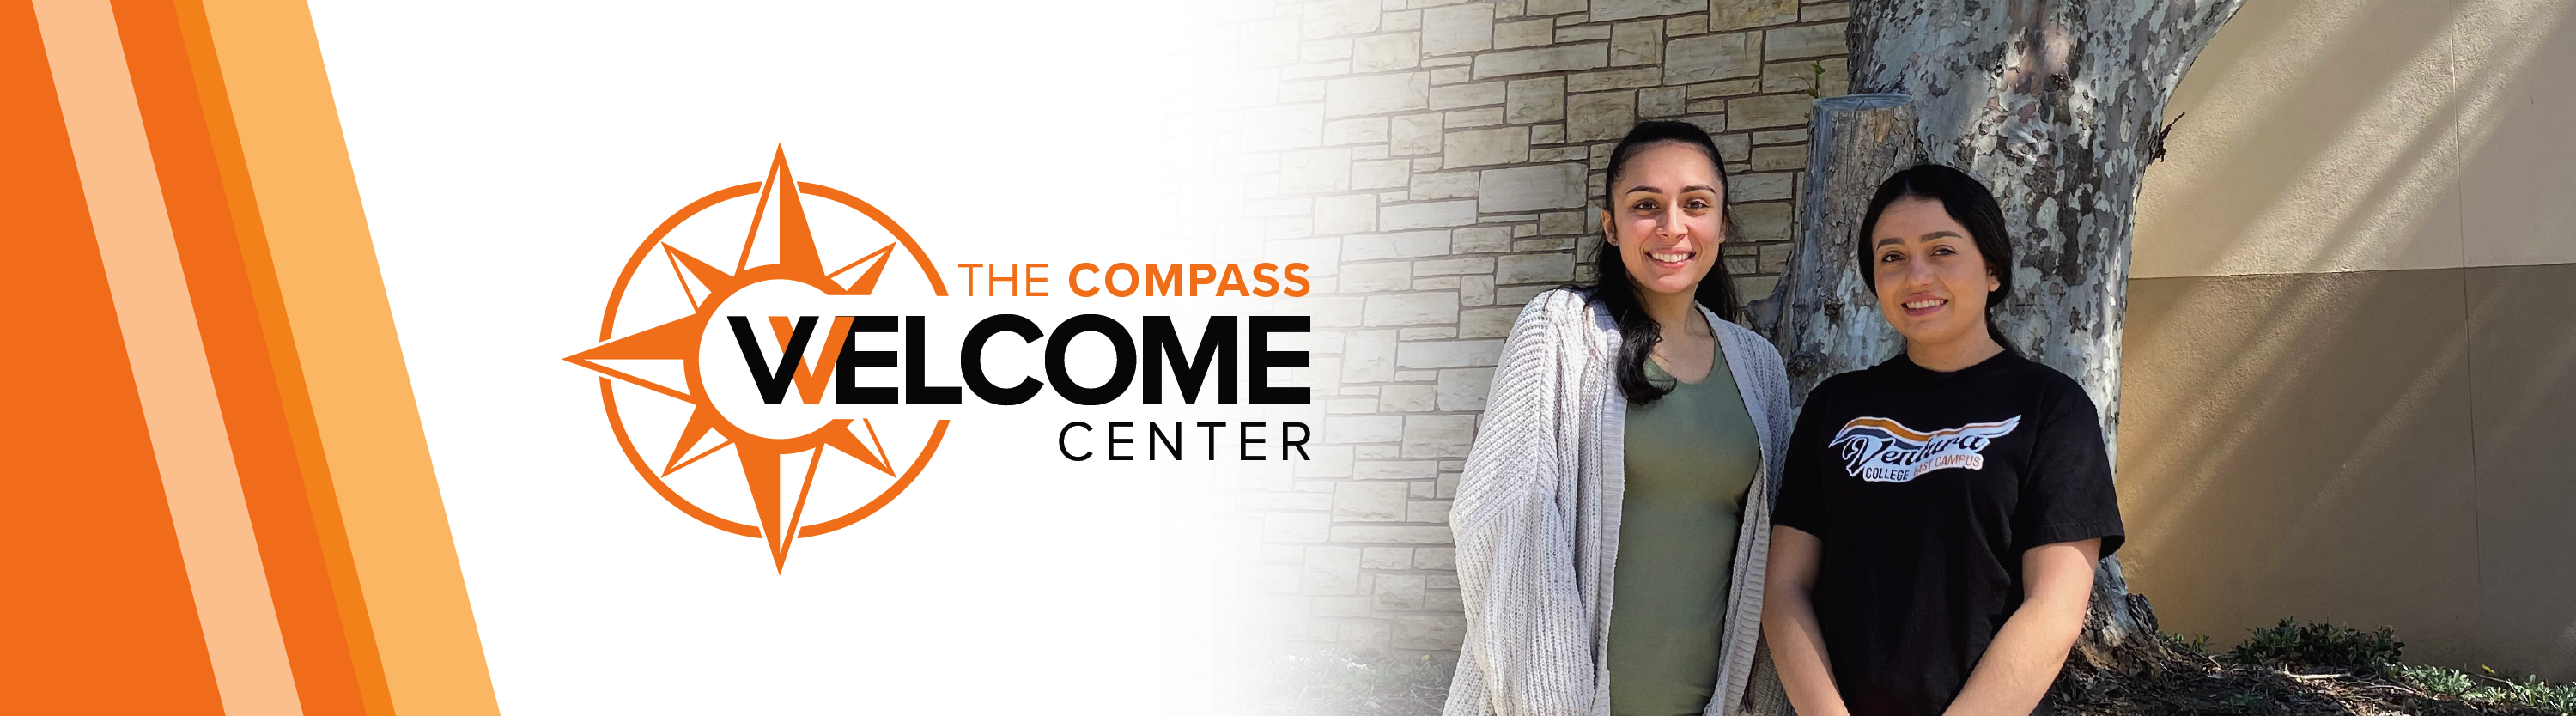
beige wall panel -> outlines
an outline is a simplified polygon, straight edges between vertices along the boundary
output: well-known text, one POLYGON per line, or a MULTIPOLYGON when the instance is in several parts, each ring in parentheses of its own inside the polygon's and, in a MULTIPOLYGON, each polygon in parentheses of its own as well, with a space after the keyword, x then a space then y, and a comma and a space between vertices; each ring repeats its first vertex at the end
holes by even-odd
POLYGON ((2487 0, 2467 3, 2454 26, 2461 37, 2457 76, 2463 146, 2467 148, 2461 182, 2465 266, 2505 266, 2576 262, 2576 3, 2569 0, 2487 0))
POLYGON ((2132 264, 2133 278, 2459 267, 2462 263, 2457 181, 2459 151, 2452 77, 2453 53, 2452 4, 2417 0, 2269 0, 2246 4, 2219 33, 2183 80, 2167 107, 2166 118, 2181 117, 2168 140, 2166 160, 2150 167, 2143 189, 2132 264))
POLYGON ((2468 665, 2477 640, 2476 542, 2462 271, 2451 270, 2139 280, 2130 282, 2118 483, 2131 538, 2122 555, 2135 589, 2151 599, 2167 630, 2210 635, 2221 646, 2288 615, 2364 628, 2395 627, 2415 662, 2468 665))
POLYGON ((2499 669, 2536 672, 2558 681, 2576 680, 2576 458, 2568 427, 2576 424, 2576 291, 2576 265, 2469 269, 2468 297, 2479 534, 2478 565, 2484 640, 2476 658, 2499 669))

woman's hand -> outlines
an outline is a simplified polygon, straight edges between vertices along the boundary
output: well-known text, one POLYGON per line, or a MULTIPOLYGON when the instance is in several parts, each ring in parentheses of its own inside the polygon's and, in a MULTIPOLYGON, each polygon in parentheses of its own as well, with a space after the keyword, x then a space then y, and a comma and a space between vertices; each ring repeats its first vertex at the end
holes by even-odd
POLYGON ((2024 601, 2011 615, 1979 661, 1959 696, 1944 713, 1950 716, 2024 716, 2034 710, 2047 693, 2082 630, 2092 588, 2101 543, 2099 539, 2041 545, 2023 553, 2024 601))
POLYGON ((1762 619, 1765 636, 1785 692, 1796 712, 1804 716, 1849 716, 1837 690, 1811 597, 1814 583, 1821 566, 1822 540, 1804 531, 1784 526, 1772 527, 1762 619))

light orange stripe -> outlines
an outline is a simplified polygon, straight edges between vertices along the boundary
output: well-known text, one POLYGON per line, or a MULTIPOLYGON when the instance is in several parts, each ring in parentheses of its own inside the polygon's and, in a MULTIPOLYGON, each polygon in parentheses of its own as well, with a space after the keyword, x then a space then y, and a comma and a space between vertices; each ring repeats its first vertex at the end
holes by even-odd
POLYGON ((284 0, 215 0, 202 5, 233 120, 314 420, 393 706, 397 712, 432 714, 495 714, 497 707, 374 254, 311 21, 301 3, 284 0))
MULTIPOLYGON (((197 61, 211 62, 211 53, 191 50, 204 47, 201 12, 164 0, 114 0, 116 20, 189 289, 259 547, 302 706, 307 713, 352 714, 368 712, 362 680, 382 697, 382 673, 359 670, 325 544, 342 538, 318 529, 316 505, 334 509, 334 501, 313 499, 306 478, 328 487, 318 459, 301 464, 268 339, 272 328, 261 321, 260 302, 274 296, 274 285, 255 291, 242 233, 256 234, 256 222, 233 213, 223 171, 226 158, 237 167, 239 153, 211 116, 229 116, 220 101, 221 87, 201 90, 198 78, 219 79, 210 67, 201 73, 197 61)), ((360 607, 351 616, 363 624, 363 606, 350 571, 348 604, 360 607)), ((376 713, 390 713, 390 702, 380 700, 376 713)))
POLYGON ((111 8, 104 0, 37 0, 35 7, 128 355, 219 690, 227 712, 300 715, 301 708, 213 384, 111 8))
POLYGON ((26 2, 0 1, 0 153, 0 210, 10 233, 0 241, 0 265, 12 268, 12 291, 39 300, 0 313, 0 334, 21 341, 0 352, 0 377, 10 409, 0 410, 0 452, 8 455, 6 479, 1 479, 0 571, 10 582, 0 593, 0 699, 10 713, 216 714, 222 706, 130 370, 114 307, 33 9, 26 2))
POLYGON ((1944 436, 1957 434, 1972 430, 1999 427, 2010 421, 1965 424, 1959 427, 1934 431, 1927 433, 1913 430, 1891 419, 1870 417, 1852 419, 1845 426, 1845 430, 1855 427, 1877 427, 1883 429, 1896 436, 1917 443, 1925 443, 1944 436))
POLYGON ((1846 429, 1854 427, 1876 427, 1887 431, 1900 438, 1919 443, 1928 441, 1929 435, 1909 428, 1892 420, 1881 418, 1865 417, 1852 420, 1847 423, 1846 429))

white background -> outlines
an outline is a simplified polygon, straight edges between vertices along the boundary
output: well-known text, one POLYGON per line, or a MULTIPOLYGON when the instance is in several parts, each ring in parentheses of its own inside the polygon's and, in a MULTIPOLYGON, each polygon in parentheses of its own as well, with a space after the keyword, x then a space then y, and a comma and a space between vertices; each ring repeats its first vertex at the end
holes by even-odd
MULTIPOLYGON (((783 7, 541 7, 520 3, 401 5, 317 2, 312 10, 494 684, 507 714, 814 711, 904 713, 1205 711, 1208 705, 1205 507, 1191 490, 1238 463, 1070 463, 1054 455, 1054 430, 1068 420, 1242 419, 1229 409, 1066 405, 1049 394, 1017 411, 969 404, 928 472, 887 509, 849 529, 797 542, 780 574, 760 540, 716 532, 665 504, 627 465, 605 422, 595 374, 561 359, 595 345, 603 304, 624 260, 665 216, 708 191, 762 179, 774 147, 783 144, 798 178, 854 193, 899 220, 952 276, 957 262, 1258 262, 1216 250, 1189 187, 1203 174, 1188 123, 1187 3, 878 4, 783 7)), ((1005 303, 1046 326, 1071 313, 1207 315, 1262 310, 1256 301, 1055 298, 1005 303)))

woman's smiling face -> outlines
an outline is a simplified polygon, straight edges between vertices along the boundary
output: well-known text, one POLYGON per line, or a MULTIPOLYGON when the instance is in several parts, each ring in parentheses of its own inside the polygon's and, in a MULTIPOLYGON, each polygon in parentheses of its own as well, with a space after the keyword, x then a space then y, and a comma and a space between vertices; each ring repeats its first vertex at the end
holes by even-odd
POLYGON ((1613 188, 1613 207, 1603 215, 1604 230, 1616 248, 1632 282, 1642 294, 1692 296, 1719 259, 1719 247, 1723 240, 1723 212, 1724 188, 1711 157, 1700 148, 1680 142, 1664 142, 1641 149, 1624 164, 1613 188))
POLYGON ((2000 280, 1987 264, 1969 233, 1937 200, 1909 197, 1887 205, 1873 229, 1871 263, 1879 307, 1892 327, 1914 344, 1943 345, 1983 333, 1988 293, 2001 287, 2000 280))

